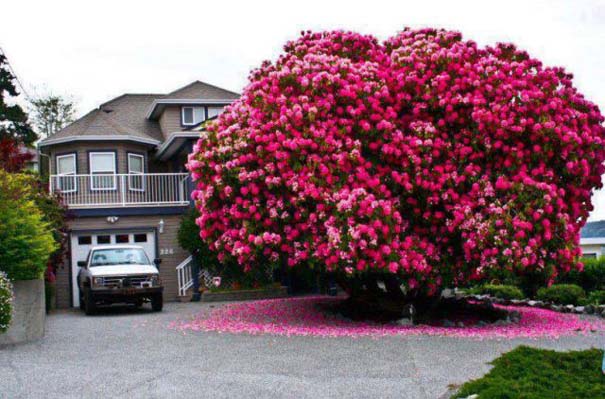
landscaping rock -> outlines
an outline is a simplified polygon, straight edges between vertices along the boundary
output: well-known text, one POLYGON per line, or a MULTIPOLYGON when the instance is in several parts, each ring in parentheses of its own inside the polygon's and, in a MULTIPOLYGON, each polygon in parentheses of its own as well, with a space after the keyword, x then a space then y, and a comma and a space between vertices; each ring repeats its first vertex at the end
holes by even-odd
POLYGON ((568 305, 567 305, 563 308, 566 313, 570 313, 574 311, 575 307, 575 306, 570 304, 568 305))
POLYGON ((445 319, 443 322, 443 326, 446 327, 454 327, 455 325, 452 321, 445 319))
POLYGON ((464 323, 462 322, 458 322, 457 321, 456 326, 461 328, 465 327, 464 323))
POLYGON ((536 307, 538 305, 537 301, 533 300, 531 300, 527 302, 527 305, 531 307, 536 307))
POLYGON ((584 310, 586 314, 594 314, 595 310, 595 309, 593 305, 587 305, 586 307, 585 305, 585 310, 584 310))
POLYGON ((561 312, 563 308, 561 307, 563 306, 553 304, 551 306, 550 304, 550 309, 557 312, 561 312))
POLYGON ((575 306, 573 312, 579 314, 583 314, 585 311, 585 307, 583 306, 575 306))

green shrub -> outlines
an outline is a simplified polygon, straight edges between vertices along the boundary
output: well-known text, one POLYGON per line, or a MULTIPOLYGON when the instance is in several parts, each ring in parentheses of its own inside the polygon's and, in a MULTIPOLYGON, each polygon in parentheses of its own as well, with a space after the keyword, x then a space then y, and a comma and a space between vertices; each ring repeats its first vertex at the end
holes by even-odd
POLYGON ((0 333, 5 332, 9 327, 12 315, 12 298, 13 300, 12 286, 6 275, 2 272, 0 272, 0 333))
POLYGON ((46 268, 49 257, 58 247, 53 237, 53 232, 48 223, 44 220, 44 216, 31 197, 31 188, 23 185, 23 178, 19 175, 15 175, 0 171, 0 253, 3 257, 0 261, 0 271, 4 271, 11 280, 27 280, 41 278, 46 268))
POLYGON ((572 284, 555 284, 547 288, 542 288, 538 290, 537 297, 539 300, 552 302, 559 304, 573 304, 577 305, 583 303, 585 300, 586 295, 584 290, 580 286, 572 284))
POLYGON ((194 255, 199 267, 213 271, 217 269, 219 265, 219 263, 215 253, 209 249, 207 244, 200 238, 200 229, 195 222, 199 215, 198 211, 194 208, 192 208, 184 214, 181 220, 177 235, 177 239, 181 247, 194 255))
POLYGON ((605 290, 598 290, 590 293, 586 302, 590 304, 597 305, 605 305, 605 290))
POLYGON ((487 284, 477 289, 480 294, 488 294, 491 296, 503 299, 511 300, 512 299, 523 299, 524 295, 522 291, 517 287, 510 285, 503 285, 487 284))
POLYGON ((489 373, 478 379, 465 383, 456 394, 454 398, 465 398, 476 393, 480 399, 487 398, 510 399, 516 398, 535 399, 550 399, 605 398, 605 378, 600 371, 603 357, 603 351, 595 348, 582 351, 559 352, 521 346, 492 361, 493 367, 489 373))
POLYGON ((596 290, 605 290, 605 257, 601 257, 599 258, 583 258, 581 260, 584 265, 584 269, 582 272, 574 271, 561 275, 557 280, 557 283, 575 284, 581 286, 584 290, 588 292, 596 290))

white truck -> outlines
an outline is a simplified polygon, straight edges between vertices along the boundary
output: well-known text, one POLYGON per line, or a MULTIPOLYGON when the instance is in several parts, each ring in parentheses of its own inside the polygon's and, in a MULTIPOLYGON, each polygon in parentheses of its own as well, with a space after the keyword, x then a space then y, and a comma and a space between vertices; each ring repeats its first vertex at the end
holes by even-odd
POLYGON ((95 246, 90 250, 86 261, 79 261, 77 265, 81 268, 78 274, 78 283, 80 299, 80 307, 88 315, 95 314, 98 305, 108 305, 114 303, 132 303, 138 307, 150 301, 153 311, 161 311, 163 307, 163 288, 160 280, 158 268, 161 260, 156 259, 151 263, 142 247, 130 245, 95 246))

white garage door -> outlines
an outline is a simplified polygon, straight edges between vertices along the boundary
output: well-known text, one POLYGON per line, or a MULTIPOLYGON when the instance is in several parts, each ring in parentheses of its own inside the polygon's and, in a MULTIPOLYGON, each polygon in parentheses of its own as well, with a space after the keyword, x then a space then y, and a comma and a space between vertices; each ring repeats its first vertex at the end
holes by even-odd
POLYGON ((77 281, 77 276, 80 268, 76 265, 78 261, 85 261, 90 249, 95 246, 122 244, 138 245, 142 247, 151 261, 156 257, 156 250, 155 235, 153 231, 133 231, 125 232, 116 231, 112 232, 84 233, 71 233, 71 256, 72 278, 73 306, 78 308, 79 304, 79 291, 77 281))

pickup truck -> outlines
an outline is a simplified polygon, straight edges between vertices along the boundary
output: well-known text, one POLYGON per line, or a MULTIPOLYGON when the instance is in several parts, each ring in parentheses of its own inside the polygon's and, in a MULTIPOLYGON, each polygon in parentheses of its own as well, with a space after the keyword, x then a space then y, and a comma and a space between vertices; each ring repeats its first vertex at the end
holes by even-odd
POLYGON ((90 250, 85 261, 78 261, 78 265, 81 269, 78 274, 78 282, 80 301, 80 307, 88 315, 95 314, 98 305, 107 305, 115 303, 130 303, 140 307, 146 302, 151 302, 152 311, 161 311, 163 307, 163 288, 160 280, 158 268, 161 260, 155 259, 153 265, 150 261, 142 247, 130 245, 95 246, 90 250))

